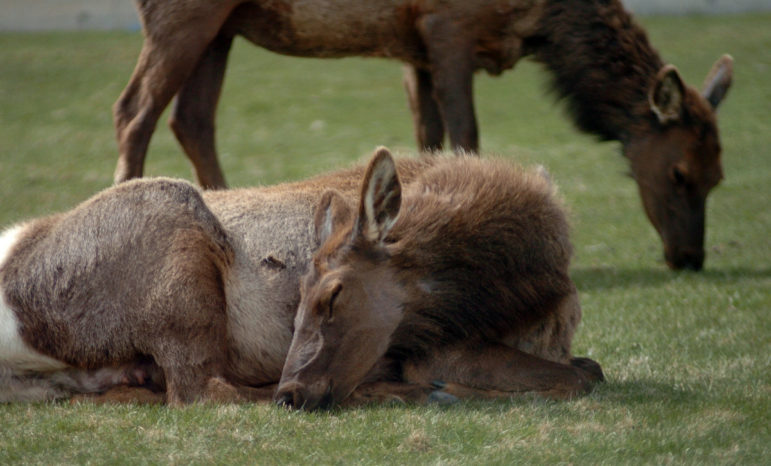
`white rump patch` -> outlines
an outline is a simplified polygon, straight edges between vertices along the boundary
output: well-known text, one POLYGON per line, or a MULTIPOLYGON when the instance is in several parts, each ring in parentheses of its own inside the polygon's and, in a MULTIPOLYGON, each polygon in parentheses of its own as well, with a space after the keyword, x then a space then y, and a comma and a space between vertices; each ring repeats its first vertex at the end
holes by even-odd
MULTIPOLYGON (((0 366, 4 366, 17 371, 47 371, 64 369, 68 366, 64 363, 39 353, 27 345, 21 338, 19 332, 19 324, 14 312, 6 302, 4 291, 0 283, 0 366)), ((22 235, 25 225, 18 225, 7 230, 0 235, 0 269, 2 268, 12 248, 22 235)))
POLYGON ((0 267, 2 267, 11 249, 17 242, 21 232, 24 228, 23 223, 12 227, 4 231, 0 236, 0 267))

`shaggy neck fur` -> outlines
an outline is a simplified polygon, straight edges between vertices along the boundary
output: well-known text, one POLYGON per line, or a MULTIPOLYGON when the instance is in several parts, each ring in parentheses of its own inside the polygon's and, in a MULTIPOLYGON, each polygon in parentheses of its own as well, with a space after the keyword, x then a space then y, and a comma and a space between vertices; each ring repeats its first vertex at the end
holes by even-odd
POLYGON ((644 31, 634 22, 618 0, 550 0, 547 5, 538 33, 526 41, 526 50, 553 73, 553 88, 560 96, 567 99, 568 108, 576 124, 581 130, 595 134, 606 140, 620 140, 624 142, 634 130, 648 125, 651 117, 648 102, 648 92, 657 73, 663 64, 658 54, 651 46, 644 31))
POLYGON ((574 290, 567 273, 571 252, 566 219, 558 204, 551 199, 551 187, 540 177, 530 174, 526 175, 502 164, 481 163, 477 160, 468 160, 462 170, 432 170, 425 172, 420 181, 406 190, 399 220, 388 237, 389 265, 397 272, 398 282, 405 286, 408 299, 404 304, 402 322, 393 334, 388 356, 397 361, 425 355, 433 348, 458 341, 479 338, 492 341, 514 334, 543 318, 559 300, 574 290))

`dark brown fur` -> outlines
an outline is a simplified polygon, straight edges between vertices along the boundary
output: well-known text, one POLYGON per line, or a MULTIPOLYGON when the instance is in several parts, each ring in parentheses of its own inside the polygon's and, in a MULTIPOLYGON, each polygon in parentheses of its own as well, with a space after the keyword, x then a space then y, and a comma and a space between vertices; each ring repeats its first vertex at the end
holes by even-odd
POLYGON ((340 402, 360 383, 426 384, 435 379, 467 387, 511 394, 526 391, 562 397, 584 393, 600 371, 596 363, 584 361, 594 372, 578 368, 579 362, 571 365, 570 344, 581 314, 574 286, 567 273, 571 254, 567 221, 548 181, 533 173, 526 173, 505 163, 466 158, 442 161, 402 188, 386 151, 380 150, 365 176, 358 213, 332 192, 324 196, 315 220, 323 241, 303 282, 302 299, 295 324, 296 329, 277 395, 278 402, 308 409, 340 402))
POLYGON ((397 270, 397 281, 407 283, 428 282, 434 284, 430 293, 415 291, 405 305, 405 317, 392 337, 391 354, 424 355, 432 348, 470 338, 499 340, 541 321, 564 298, 575 291, 567 272, 572 251, 568 234, 569 228, 562 209, 550 197, 552 192, 529 188, 529 180, 518 184, 515 171, 508 170, 503 163, 479 163, 470 160, 460 168, 430 170, 406 193, 404 213, 386 240, 390 242, 388 264, 397 270))

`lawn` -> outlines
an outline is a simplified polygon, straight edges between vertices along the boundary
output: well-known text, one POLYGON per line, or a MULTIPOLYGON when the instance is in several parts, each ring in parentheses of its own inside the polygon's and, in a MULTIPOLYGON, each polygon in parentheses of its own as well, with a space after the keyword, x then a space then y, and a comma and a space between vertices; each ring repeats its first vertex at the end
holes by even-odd
MULTIPOLYGON (((449 407, 388 405, 312 414, 290 412, 271 406, 193 406, 181 409, 60 403, 0 406, 0 463, 273 463, 588 464, 768 464, 771 452, 771 207, 771 15, 640 19, 665 60, 676 64, 687 81, 699 86, 713 61, 727 51, 736 59, 734 86, 719 111, 726 180, 709 196, 706 269, 699 273, 673 273, 665 268, 657 235, 644 217, 633 181, 624 175, 627 168, 616 143, 602 143, 575 131, 546 88, 547 77, 537 65, 526 61, 498 79, 479 74, 475 85, 483 148, 487 153, 548 166, 571 210, 576 254, 572 269, 585 312, 575 341, 574 352, 601 362, 609 380, 585 398, 567 402, 526 399, 496 402, 463 402, 449 407)), ((0 34, 0 226, 70 207, 111 184, 117 154, 110 109, 129 77, 141 45, 139 33, 0 34)), ((415 155, 411 126, 398 63, 372 59, 314 60, 283 57, 257 49, 240 40, 234 46, 218 116, 218 143, 224 172, 233 187, 293 180, 366 157, 376 145, 384 144, 404 154, 415 155)), ((145 168, 148 174, 190 178, 190 167, 162 119, 154 137, 145 168)))

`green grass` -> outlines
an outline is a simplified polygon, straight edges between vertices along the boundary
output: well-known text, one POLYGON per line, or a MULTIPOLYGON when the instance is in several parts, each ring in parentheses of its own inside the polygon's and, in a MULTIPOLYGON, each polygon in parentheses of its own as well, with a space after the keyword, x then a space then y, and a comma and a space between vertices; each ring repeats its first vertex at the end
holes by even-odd
MULTIPOLYGON (((0 406, 0 463, 346 463, 517 464, 528 463, 639 464, 767 464, 771 455, 771 257, 769 235, 771 228, 771 116, 771 15, 642 19, 664 59, 677 64, 687 81, 698 85, 717 56, 728 51, 736 58, 734 86, 720 110, 726 179, 708 200, 707 269, 700 273, 672 273, 662 263, 660 241, 643 215, 634 183, 623 175, 627 169, 615 143, 600 143, 575 131, 551 97, 544 93, 546 78, 540 68, 526 61, 498 79, 478 75, 476 97, 484 150, 527 163, 543 163, 551 170, 572 212, 576 253, 572 272, 581 294, 585 317, 575 340, 575 354, 591 356, 602 363, 609 380, 586 398, 566 403, 529 399, 506 402, 465 402, 450 407, 380 406, 317 414, 292 413, 269 406, 194 406, 179 410, 155 407, 53 404, 0 406)), ((109 109, 128 79, 141 45, 141 35, 122 33, 0 34, 0 225, 68 208, 110 184, 117 155, 109 109)), ((222 163, 231 186, 244 186, 296 179, 367 156, 376 145, 384 144, 408 154, 415 152, 399 64, 375 59, 305 60, 274 55, 238 41, 234 48, 218 114, 218 137, 222 163)), ((163 121, 154 136, 146 167, 148 174, 190 177, 190 167, 163 121)))

